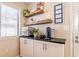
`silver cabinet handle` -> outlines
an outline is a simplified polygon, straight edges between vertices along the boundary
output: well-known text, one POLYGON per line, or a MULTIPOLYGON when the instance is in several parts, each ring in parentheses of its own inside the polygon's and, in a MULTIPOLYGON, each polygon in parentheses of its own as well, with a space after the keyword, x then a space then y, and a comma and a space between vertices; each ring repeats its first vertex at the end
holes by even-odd
POLYGON ((27 44, 27 40, 24 40, 24 44, 27 44))
POLYGON ((43 42, 43 50, 47 50, 47 44, 44 44, 43 42))
POLYGON ((47 44, 45 44, 45 50, 47 50, 47 44))
POLYGON ((77 36, 75 36, 75 39, 79 39, 79 37, 77 36))
POLYGON ((76 38, 75 42, 78 43, 79 43, 79 37, 77 36, 75 36, 75 40, 76 38))
POLYGON ((79 43, 79 41, 77 40, 74 41, 77 43, 79 43))
POLYGON ((43 51, 44 49, 44 42, 43 44, 43 51))

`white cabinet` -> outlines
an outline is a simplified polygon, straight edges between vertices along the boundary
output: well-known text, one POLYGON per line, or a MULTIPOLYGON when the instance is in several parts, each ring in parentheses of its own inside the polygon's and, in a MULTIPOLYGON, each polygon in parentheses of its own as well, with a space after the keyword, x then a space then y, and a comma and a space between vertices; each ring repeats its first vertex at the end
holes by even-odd
POLYGON ((45 42, 41 41, 34 40, 34 57, 44 57, 45 53, 44 48, 44 43, 45 42))
POLYGON ((52 43, 48 42, 38 41, 34 40, 34 56, 37 57, 64 57, 64 44, 52 43))
POLYGON ((47 57, 64 57, 64 44, 53 43, 47 42, 45 44, 45 52, 46 50, 45 55, 47 57))
POLYGON ((33 56, 36 57, 64 57, 64 44, 55 43, 42 41, 29 39, 25 38, 21 38, 20 41, 20 56, 33 57, 33 56))
POLYGON ((24 38, 20 38, 20 56, 22 56, 26 57, 24 56, 28 57, 32 57, 33 55, 33 40, 31 39, 24 38))

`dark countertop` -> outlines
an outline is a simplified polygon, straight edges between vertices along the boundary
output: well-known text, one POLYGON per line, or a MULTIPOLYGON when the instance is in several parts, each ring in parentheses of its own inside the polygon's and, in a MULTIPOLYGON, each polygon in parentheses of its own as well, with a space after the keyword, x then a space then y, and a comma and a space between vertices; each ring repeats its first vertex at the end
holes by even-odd
POLYGON ((47 39, 49 38, 41 39, 34 39, 33 37, 25 36, 21 36, 19 37, 26 38, 27 38, 35 40, 43 41, 50 42, 54 43, 65 44, 65 39, 59 38, 53 38, 47 39))

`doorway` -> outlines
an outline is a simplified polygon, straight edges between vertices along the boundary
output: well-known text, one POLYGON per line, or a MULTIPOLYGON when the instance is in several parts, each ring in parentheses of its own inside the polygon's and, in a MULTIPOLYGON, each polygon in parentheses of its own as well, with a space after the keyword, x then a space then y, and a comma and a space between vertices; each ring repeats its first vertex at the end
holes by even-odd
POLYGON ((74 27, 74 34, 73 47, 73 56, 75 57, 79 57, 79 12, 78 10, 75 14, 75 18, 74 22, 75 20, 74 27))

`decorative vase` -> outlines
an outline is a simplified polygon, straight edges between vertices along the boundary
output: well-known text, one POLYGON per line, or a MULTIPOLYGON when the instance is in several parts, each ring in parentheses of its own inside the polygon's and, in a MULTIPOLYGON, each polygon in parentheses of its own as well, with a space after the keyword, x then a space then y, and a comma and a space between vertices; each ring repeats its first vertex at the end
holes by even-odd
POLYGON ((37 33, 34 33, 34 38, 38 37, 37 36, 37 33))

